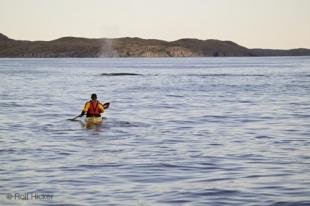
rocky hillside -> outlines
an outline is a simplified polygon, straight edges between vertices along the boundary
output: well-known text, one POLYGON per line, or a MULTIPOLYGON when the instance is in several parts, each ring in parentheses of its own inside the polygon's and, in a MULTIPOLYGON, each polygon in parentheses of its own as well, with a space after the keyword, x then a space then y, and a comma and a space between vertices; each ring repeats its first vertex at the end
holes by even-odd
POLYGON ((127 37, 125 38, 110 39, 104 38, 98 39, 94 39, 71 37, 65 37, 50 41, 28 41, 14 40, 0 33, 0 57, 183 57, 236 56, 297 56, 310 55, 310 49, 304 49, 281 50, 261 49, 249 49, 230 41, 210 40, 188 39, 182 39, 170 42, 166 41, 150 39, 132 38, 127 37))

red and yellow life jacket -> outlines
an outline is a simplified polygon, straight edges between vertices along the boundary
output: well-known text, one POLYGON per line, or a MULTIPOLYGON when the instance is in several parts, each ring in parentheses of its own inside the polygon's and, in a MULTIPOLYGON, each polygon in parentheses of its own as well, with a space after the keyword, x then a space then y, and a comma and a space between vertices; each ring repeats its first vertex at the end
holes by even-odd
POLYGON ((86 112, 86 116, 89 117, 100 117, 102 112, 104 112, 104 109, 102 105, 99 101, 93 100, 90 101, 86 103, 84 109, 82 110, 86 112))

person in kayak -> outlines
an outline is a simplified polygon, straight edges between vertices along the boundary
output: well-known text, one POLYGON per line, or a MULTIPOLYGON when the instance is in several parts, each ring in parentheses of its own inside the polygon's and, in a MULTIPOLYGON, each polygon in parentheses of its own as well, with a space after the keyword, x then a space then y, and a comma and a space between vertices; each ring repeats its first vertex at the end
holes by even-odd
POLYGON ((109 107, 109 103, 102 104, 102 103, 97 100, 97 96, 96 94, 92 94, 91 96, 91 100, 85 103, 85 105, 81 113, 78 117, 81 117, 85 115, 86 113, 86 117, 101 117, 101 113, 102 113, 109 107))

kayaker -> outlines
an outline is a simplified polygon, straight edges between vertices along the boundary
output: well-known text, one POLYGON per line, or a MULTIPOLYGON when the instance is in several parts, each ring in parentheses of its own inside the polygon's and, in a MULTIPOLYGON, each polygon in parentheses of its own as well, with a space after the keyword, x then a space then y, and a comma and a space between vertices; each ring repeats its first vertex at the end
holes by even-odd
POLYGON ((91 96, 91 100, 85 103, 85 105, 81 113, 78 117, 81 117, 86 114, 86 117, 101 117, 101 113, 102 113, 109 107, 109 103, 102 104, 102 103, 97 100, 97 96, 96 94, 92 94, 91 96))

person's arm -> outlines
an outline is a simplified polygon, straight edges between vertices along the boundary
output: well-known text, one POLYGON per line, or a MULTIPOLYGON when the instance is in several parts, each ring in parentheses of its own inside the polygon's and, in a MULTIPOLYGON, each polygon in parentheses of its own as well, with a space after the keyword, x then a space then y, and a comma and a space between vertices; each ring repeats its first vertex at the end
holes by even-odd
POLYGON ((102 103, 100 101, 98 105, 100 111, 101 111, 102 114, 105 110, 102 103))
POLYGON ((87 111, 88 111, 90 105, 87 101, 87 103, 85 103, 84 107, 80 115, 78 116, 80 117, 84 116, 87 111))
POLYGON ((80 117, 84 116, 85 115, 85 111, 83 110, 79 116, 80 117))

